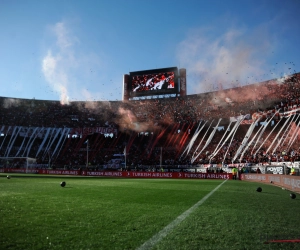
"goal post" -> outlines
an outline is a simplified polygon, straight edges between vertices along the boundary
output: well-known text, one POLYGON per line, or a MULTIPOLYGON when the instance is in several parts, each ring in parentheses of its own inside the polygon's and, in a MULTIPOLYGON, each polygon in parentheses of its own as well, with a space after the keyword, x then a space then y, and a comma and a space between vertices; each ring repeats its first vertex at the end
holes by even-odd
POLYGON ((24 157, 0 157, 0 168, 6 169, 18 169, 23 170, 20 172, 31 173, 30 169, 35 169, 36 167, 36 158, 24 157))

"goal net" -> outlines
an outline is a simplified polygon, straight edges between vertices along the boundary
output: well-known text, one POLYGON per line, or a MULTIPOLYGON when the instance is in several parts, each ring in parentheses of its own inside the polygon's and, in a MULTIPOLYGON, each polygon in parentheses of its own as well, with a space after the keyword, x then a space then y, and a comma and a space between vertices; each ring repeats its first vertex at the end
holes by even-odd
POLYGON ((32 170, 36 168, 36 158, 24 157, 0 157, 0 169, 1 167, 4 171, 5 173, 5 170, 10 170, 14 172, 32 173, 31 169, 32 170))

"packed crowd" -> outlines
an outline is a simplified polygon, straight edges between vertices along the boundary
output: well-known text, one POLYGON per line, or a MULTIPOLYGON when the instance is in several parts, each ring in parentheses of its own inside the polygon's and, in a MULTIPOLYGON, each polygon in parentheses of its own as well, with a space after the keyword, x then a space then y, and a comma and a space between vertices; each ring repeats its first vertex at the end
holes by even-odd
POLYGON ((105 102, 103 101, 72 102, 68 105, 63 105, 56 101, 52 101, 5 98, 5 97, 0 98, 0 123, 3 125, 36 126, 51 127, 83 127, 102 126, 109 122, 114 122, 117 124, 123 123, 124 113, 120 110, 130 111, 135 122, 149 122, 153 121, 158 123, 169 122, 177 123, 190 122, 196 122, 200 120, 210 120, 214 118, 220 118, 227 119, 244 114, 252 114, 258 110, 263 111, 276 108, 282 108, 281 112, 285 111, 292 107, 299 105, 300 87, 300 73, 290 78, 286 79, 284 85, 277 80, 244 86, 242 87, 219 91, 186 96, 158 99, 137 100, 128 102, 116 101, 105 102))
MULTIPOLYGON (((225 130, 218 131, 211 142, 195 161, 191 162, 192 156, 199 153, 198 146, 203 137, 203 146, 207 139, 203 131, 191 147, 188 155, 182 155, 183 150, 187 147, 200 121, 210 121, 221 118, 224 128, 231 118, 250 113, 250 121, 253 113, 257 113, 268 116, 270 110, 280 110, 281 115, 276 117, 275 122, 279 122, 281 116, 285 116, 289 112, 298 113, 300 93, 300 74, 296 74, 281 83, 277 80, 231 89, 214 92, 171 98, 139 100, 124 102, 73 102, 68 105, 63 105, 56 101, 30 100, 24 99, 0 98, 0 125, 5 126, 48 127, 63 128, 108 127, 114 127, 118 129, 118 136, 106 137, 101 134, 92 134, 82 137, 69 137, 59 151, 53 156, 55 144, 46 151, 37 155, 42 139, 36 137, 32 144, 29 156, 37 159, 39 164, 63 166, 70 168, 88 163, 90 167, 99 168, 110 164, 115 154, 122 154, 126 146, 126 167, 136 167, 156 165, 192 165, 212 163, 217 164, 225 164, 232 163, 232 158, 243 140, 245 133, 245 126, 240 128, 231 144, 225 143, 217 155, 211 159, 209 157, 219 143, 225 130), (89 141, 88 149, 83 143, 88 139, 89 141)), ((265 145, 254 155, 251 147, 244 155, 240 162, 257 163, 275 161, 298 161, 300 156, 298 141, 297 139, 291 148, 280 147, 274 152, 265 153, 269 145, 265 145)), ((24 138, 19 136, 13 142, 3 135, 0 139, 0 156, 15 156, 24 143, 24 138), (6 153, 8 145, 10 147, 9 154, 6 153)), ((275 139, 273 135, 269 140, 275 139)))

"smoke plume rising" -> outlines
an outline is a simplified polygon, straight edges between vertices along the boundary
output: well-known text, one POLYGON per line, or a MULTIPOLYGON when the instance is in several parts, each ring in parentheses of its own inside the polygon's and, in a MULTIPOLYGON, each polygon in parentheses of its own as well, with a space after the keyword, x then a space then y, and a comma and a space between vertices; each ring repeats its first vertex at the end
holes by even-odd
POLYGON ((259 42, 252 36, 259 34, 246 34, 243 30, 231 29, 217 37, 211 37, 208 31, 202 31, 195 30, 189 34, 187 38, 179 44, 177 53, 180 64, 188 69, 188 84, 192 93, 200 93, 220 90, 258 82, 263 74, 265 66, 265 58, 268 54, 269 38, 260 33, 259 42))

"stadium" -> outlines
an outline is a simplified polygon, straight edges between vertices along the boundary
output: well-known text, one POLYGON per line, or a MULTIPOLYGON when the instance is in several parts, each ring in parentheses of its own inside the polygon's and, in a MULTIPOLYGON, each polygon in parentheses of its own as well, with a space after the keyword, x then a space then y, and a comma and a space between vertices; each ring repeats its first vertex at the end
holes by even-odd
POLYGON ((237 164, 241 167, 256 164, 268 164, 281 162, 294 163, 298 169, 299 153, 299 97, 300 73, 287 77, 230 89, 186 96, 186 69, 180 69, 180 76, 176 67, 138 72, 132 72, 128 75, 124 75, 123 101, 100 102, 72 102, 68 105, 63 105, 58 101, 51 101, 10 98, 1 97, 1 133, 0 142, 1 168, 12 169, 33 169, 94 170, 116 170, 159 171, 163 168, 165 172, 177 170, 204 171, 209 165, 219 169, 237 164), (146 77, 163 75, 172 71, 175 87, 164 89, 135 91, 136 87, 131 80, 142 76, 146 87, 146 77), (31 158, 30 164, 26 164, 26 158, 31 158))
POLYGON ((123 76, 123 101, 75 101, 65 105, 55 101, 0 97, 0 172, 3 177, 9 175, 9 180, 2 178, 0 184, 4 189, 2 207, 4 229, 0 231, 7 238, 0 243, 7 249, 77 249, 264 249, 263 241, 272 244, 272 240, 282 240, 274 243, 283 249, 296 249, 297 244, 294 236, 295 228, 294 221, 270 223, 266 214, 283 218, 282 213, 297 208, 295 202, 282 202, 285 196, 281 188, 295 193, 299 192, 300 130, 299 124, 300 72, 277 79, 205 93, 187 95, 186 69, 172 67, 133 72, 123 76), (49 228, 44 229, 35 218, 36 212, 49 220, 49 228), (239 178, 248 182, 231 182, 233 168, 237 168, 239 178), (250 191, 256 188, 258 182, 264 189, 259 199, 250 191), (192 211, 200 210, 200 206, 208 209, 198 212, 205 221, 205 226, 198 224, 199 217, 192 211), (242 229, 252 219, 259 225, 249 231, 242 229), (52 188, 62 179, 66 181, 63 190, 52 188), (24 199, 16 200, 21 188, 26 187, 24 199), (280 227, 290 227, 285 232, 294 237, 288 239, 287 235, 279 232, 280 227), (8 214, 18 206, 16 213, 26 213, 25 217, 8 214), (226 208, 234 205, 236 216, 230 219, 232 211, 226 208), (224 239, 235 241, 237 236, 239 244, 233 246, 224 239), (232 233, 236 224, 242 234, 232 233), (293 243, 287 248, 283 240, 289 240, 293 243), (172 235, 161 243, 162 235, 172 235), (210 202, 201 205, 214 192, 210 202), (202 227, 203 236, 194 233, 202 227), (64 245, 63 234, 71 245, 64 245), (224 195, 236 191, 234 198, 224 195), (44 238, 33 237, 41 231, 44 238), (262 213, 264 219, 255 216, 257 212, 262 213), (249 201, 240 203, 249 194, 249 201), (59 238, 50 227, 59 231, 59 238), (14 230, 18 231, 14 237, 9 234, 14 230), (248 211, 250 218, 244 215, 242 211, 248 211), (98 213, 105 208, 105 216, 98 213), (98 197, 102 202, 96 202, 93 197, 98 197), (26 237, 19 237, 23 232, 27 232, 26 237), (15 228, 23 222, 20 231, 15 228), (224 229, 228 221, 233 224, 224 229), (220 188, 228 179, 230 183, 220 188), (216 192, 218 188, 222 189, 224 193, 216 192), (4 207, 4 201, 11 205, 4 207), (222 213, 217 219, 215 213, 222 213), (78 198, 84 199, 84 205, 78 198), (212 235, 213 240, 206 241, 212 235))

